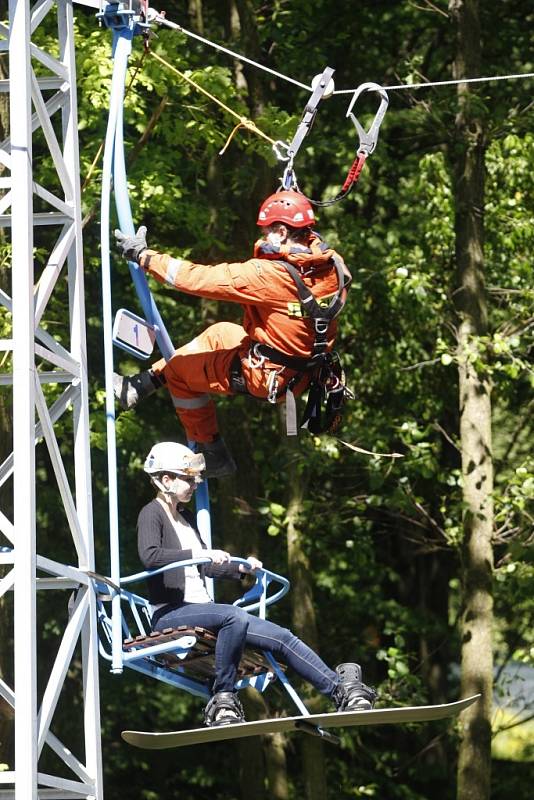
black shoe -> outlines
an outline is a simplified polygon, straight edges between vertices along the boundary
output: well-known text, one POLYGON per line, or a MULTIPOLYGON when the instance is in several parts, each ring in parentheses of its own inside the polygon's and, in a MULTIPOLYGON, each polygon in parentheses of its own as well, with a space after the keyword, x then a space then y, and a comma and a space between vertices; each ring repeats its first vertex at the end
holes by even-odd
POLYGON ((197 442, 197 451, 203 454, 206 462, 206 469, 204 474, 206 478, 221 478, 235 473, 237 468, 234 460, 223 439, 220 437, 211 442, 197 442))
POLYGON ((113 372, 113 388, 114 394, 123 410, 129 410, 133 408, 142 400, 152 394, 164 385, 164 381, 160 380, 150 369, 132 376, 122 376, 113 372))
POLYGON ((241 704, 236 694, 232 692, 217 692, 212 696, 207 705, 204 712, 204 724, 210 727, 237 724, 245 722, 244 712, 241 704))
POLYGON ((365 685, 362 681, 362 671, 360 665, 353 663, 345 663, 336 667, 336 672, 339 677, 339 682, 332 695, 334 701, 338 712, 357 711, 371 710, 377 697, 376 691, 372 688, 365 685))

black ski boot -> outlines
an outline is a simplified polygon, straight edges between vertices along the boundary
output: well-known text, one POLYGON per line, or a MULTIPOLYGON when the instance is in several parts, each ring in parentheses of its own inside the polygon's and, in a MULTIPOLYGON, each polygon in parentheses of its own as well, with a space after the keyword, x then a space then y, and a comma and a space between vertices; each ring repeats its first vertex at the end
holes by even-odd
POLYGON ((197 452, 203 453, 206 463, 206 469, 204 474, 206 478, 220 478, 228 476, 236 472, 236 464, 223 439, 219 435, 213 442, 197 442, 197 452))
POLYGON ((140 401, 149 396, 167 383, 162 376, 156 376, 152 370, 148 370, 131 376, 122 376, 113 372, 113 388, 114 394, 123 410, 129 410, 135 407, 140 401))
POLYGON ((204 724, 210 727, 235 724, 241 723, 245 721, 243 708, 236 694, 232 692, 221 691, 214 694, 211 698, 206 706, 204 713, 204 724))
POLYGON ((360 665, 353 663, 344 663, 335 668, 339 678, 339 683, 336 687, 332 695, 336 708, 338 712, 357 711, 363 711, 372 709, 377 696, 376 691, 372 688, 365 685, 362 681, 362 671, 360 665))

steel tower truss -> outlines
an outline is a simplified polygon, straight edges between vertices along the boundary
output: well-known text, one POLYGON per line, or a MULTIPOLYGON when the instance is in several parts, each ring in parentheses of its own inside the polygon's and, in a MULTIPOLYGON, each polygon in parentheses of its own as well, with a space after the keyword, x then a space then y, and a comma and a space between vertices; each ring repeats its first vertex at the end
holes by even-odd
MULTIPOLYGON (((0 59, 9 55, 9 78, 0 82, 0 91, 9 93, 9 137, 0 143, 0 225, 5 231, 0 246, 10 256, 9 283, 0 287, 0 334, 1 392, 13 392, 3 405, 13 405, 13 451, 0 466, 0 603, 13 611, 14 662, 12 675, 0 675, 0 700, 14 709, 14 764, 0 774, 0 799, 103 798, 102 783, 98 666, 95 596, 88 572, 94 569, 94 561, 80 188, 72 0, 23 0, 9 0, 9 21, 0 23, 0 59), (40 553, 46 545, 39 530, 44 498, 36 473, 36 457, 57 483, 58 513, 63 521, 55 531, 54 552, 40 553), (41 653, 43 616, 52 593, 64 611, 64 628, 57 636, 56 655, 43 680, 41 653), (63 743, 53 730, 69 711, 69 745, 63 743), (69 669, 80 685, 78 706, 72 702, 73 680, 65 687, 69 669), (54 557, 59 551, 66 560, 72 552, 70 565, 54 557), (63 328, 49 321, 68 318, 63 328), (43 747, 45 763, 54 765, 41 772, 43 747), (33 152, 39 160, 34 171, 33 152), (46 187, 38 182, 46 174, 46 187)), ((82 5, 98 5, 90 0, 81 0, 82 5)))

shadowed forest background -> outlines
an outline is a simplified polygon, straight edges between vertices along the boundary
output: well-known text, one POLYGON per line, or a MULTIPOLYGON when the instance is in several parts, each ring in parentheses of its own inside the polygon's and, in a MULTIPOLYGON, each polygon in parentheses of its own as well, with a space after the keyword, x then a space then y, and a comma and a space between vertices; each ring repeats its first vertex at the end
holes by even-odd
MULTIPOLYGON (((532 286, 534 134, 533 79, 392 92, 376 150, 369 158, 356 187, 344 202, 318 211, 317 231, 346 259, 354 281, 339 327, 338 349, 355 399, 348 404, 340 436, 286 438, 283 409, 240 397, 217 400, 221 429, 239 467, 235 478, 210 482, 214 544, 237 555, 256 554, 269 568, 291 577, 292 592, 271 614, 318 650, 330 665, 353 660, 363 665, 365 682, 377 687, 381 706, 443 703, 480 690, 485 698, 468 721, 346 730, 339 749, 308 737, 280 735, 158 753, 130 749, 119 737, 122 729, 165 730, 198 726, 203 702, 132 672, 112 677, 102 661, 101 694, 106 798, 136 800, 347 800, 366 796, 383 800, 510 799, 529 798, 534 779, 533 454, 532 286), (343 442, 381 453, 399 452, 396 460, 359 454, 343 442)), ((338 90, 370 81, 388 85, 533 71, 533 11, 527 0, 480 3, 473 0, 330 2, 326 0, 161 0, 170 20, 305 83, 331 65, 338 90)), ((264 140, 240 129, 220 156, 235 121, 147 54, 137 38, 132 57, 125 115, 130 194, 135 223, 148 226, 148 246, 205 264, 251 257, 258 204, 277 187, 283 169, 264 140)), ((76 7, 79 128, 85 222, 84 239, 97 568, 109 573, 99 234, 100 146, 104 136, 112 64, 109 32, 99 28, 91 10, 76 7)), ((161 29, 149 46, 274 139, 291 140, 309 95, 303 90, 213 51, 179 33, 161 29)), ((168 395, 161 392, 117 420, 122 572, 137 572, 136 518, 153 493, 141 466, 153 442, 183 438, 168 395)), ((295 163, 300 189, 311 198, 330 199, 338 193, 356 153, 357 134, 346 114, 351 94, 326 99, 295 163)), ((240 307, 200 300, 151 284, 176 347, 219 319, 240 321, 240 307)), ((48 458, 38 449, 38 536, 54 544, 60 560, 65 520, 48 458)), ((248 689, 243 698, 248 719, 294 712, 276 684, 265 696, 248 689)), ((50 654, 40 661, 45 672, 68 611, 46 596, 39 612, 50 654)), ((125 261, 115 257, 113 306, 140 312, 125 261)), ((0 600, 1 674, 10 677, 8 599, 0 600)), ((11 408, 6 392, 0 393, 0 457, 11 451, 11 408)), ((0 761, 11 765, 10 720, 3 706, 0 722, 0 761)), ((67 312, 59 299, 42 325, 60 339, 67 312)), ((9 241, 0 240, 0 284, 9 285, 9 241)), ((377 103, 370 94, 355 111, 362 122, 371 122, 377 103)), ((116 350, 116 366, 124 375, 139 370, 139 363, 116 350)), ((43 187, 53 170, 36 152, 35 167, 43 187)), ((302 687, 311 710, 328 710, 326 702, 302 687)), ((0 95, 1 139, 8 133, 6 95, 0 95)), ((73 667, 69 674, 74 697, 81 677, 73 667)), ((37 241, 35 259, 42 266, 46 243, 37 241)), ((0 337, 6 335, 8 320, 0 317, 0 337)), ((222 586, 218 599, 233 599, 222 586)))

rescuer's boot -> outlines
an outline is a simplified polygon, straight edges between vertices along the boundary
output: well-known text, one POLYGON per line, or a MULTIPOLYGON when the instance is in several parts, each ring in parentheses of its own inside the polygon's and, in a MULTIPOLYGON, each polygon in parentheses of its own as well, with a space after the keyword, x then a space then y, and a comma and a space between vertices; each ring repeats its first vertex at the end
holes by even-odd
POLYGON ((210 442, 197 442, 196 447, 197 451, 203 454, 206 462, 205 478, 221 478, 233 474, 236 470, 236 464, 223 439, 219 435, 215 440, 210 442))

